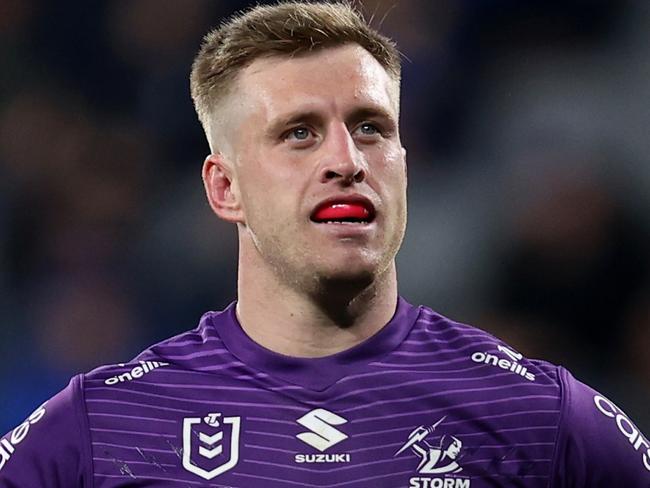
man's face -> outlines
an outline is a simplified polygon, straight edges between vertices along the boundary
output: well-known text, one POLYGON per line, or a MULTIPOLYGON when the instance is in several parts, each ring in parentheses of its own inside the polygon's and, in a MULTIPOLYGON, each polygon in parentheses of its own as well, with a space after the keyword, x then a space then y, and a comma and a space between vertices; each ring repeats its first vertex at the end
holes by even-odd
POLYGON ((373 281, 391 265, 403 238, 406 222, 406 187, 405 154, 400 142, 398 127, 399 85, 368 52, 356 45, 346 45, 292 58, 274 57, 256 60, 238 76, 236 89, 225 103, 222 133, 227 142, 222 155, 233 167, 232 189, 239 197, 243 213, 239 222, 244 246, 251 243, 261 257, 285 283, 303 287, 328 281, 373 281))
POLYGON ((461 441, 457 439, 454 439, 454 440, 445 453, 448 457, 452 459, 456 459, 458 456, 460 452, 462 445, 461 441))

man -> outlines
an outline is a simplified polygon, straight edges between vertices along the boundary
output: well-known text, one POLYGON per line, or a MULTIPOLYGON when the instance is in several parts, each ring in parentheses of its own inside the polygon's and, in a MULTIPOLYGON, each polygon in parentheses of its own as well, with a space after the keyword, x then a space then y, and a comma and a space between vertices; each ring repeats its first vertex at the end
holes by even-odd
POLYGON ((240 246, 238 301, 223 311, 206 313, 196 329, 148 348, 130 363, 108 366, 74 378, 66 389, 40 407, 0 442, 0 487, 125 487, 129 486, 310 487, 650 487, 650 444, 618 407, 561 368, 525 358, 485 332, 447 319, 424 307, 413 307, 398 296, 394 258, 404 235, 406 216, 405 152, 398 133, 400 60, 394 44, 371 29, 348 5, 285 3, 254 8, 208 35, 191 71, 192 94, 212 151, 202 167, 206 193, 215 215, 237 225, 240 246), (436 432, 452 442, 444 444, 446 469, 432 458, 425 473, 416 450, 431 431, 414 427, 435 423, 436 432))

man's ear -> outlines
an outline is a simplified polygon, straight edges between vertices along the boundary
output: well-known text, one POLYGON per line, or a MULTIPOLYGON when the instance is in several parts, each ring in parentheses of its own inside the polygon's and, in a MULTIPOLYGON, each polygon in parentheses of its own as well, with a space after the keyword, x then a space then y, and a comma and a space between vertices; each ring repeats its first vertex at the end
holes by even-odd
POLYGON ((244 216, 241 204, 239 191, 234 176, 233 170, 221 154, 211 154, 205 159, 202 170, 202 177, 207 198, 210 205, 216 215, 227 222, 236 223, 244 223, 244 216))

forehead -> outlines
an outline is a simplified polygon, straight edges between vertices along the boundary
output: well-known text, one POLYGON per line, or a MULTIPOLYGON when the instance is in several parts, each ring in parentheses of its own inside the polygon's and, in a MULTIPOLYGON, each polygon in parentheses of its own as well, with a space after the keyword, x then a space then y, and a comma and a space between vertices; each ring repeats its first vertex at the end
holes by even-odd
POLYGON ((337 47, 322 49, 309 54, 292 57, 275 56, 256 60, 242 71, 238 79, 235 94, 240 100, 239 106, 266 118, 277 116, 284 112, 299 109, 330 110, 342 112, 361 106, 375 106, 380 107, 397 117, 399 98, 399 83, 391 77, 381 65, 368 51, 357 45, 345 45, 337 47))

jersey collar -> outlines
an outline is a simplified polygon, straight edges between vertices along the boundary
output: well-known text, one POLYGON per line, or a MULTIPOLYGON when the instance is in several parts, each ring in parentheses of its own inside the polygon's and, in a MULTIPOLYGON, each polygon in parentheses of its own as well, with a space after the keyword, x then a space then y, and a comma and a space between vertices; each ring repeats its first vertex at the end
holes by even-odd
POLYGON ((235 357, 248 366, 269 375, 274 378, 309 389, 319 391, 325 390, 340 379, 353 373, 359 373, 360 369, 372 362, 380 359, 398 347, 409 333, 419 314, 419 308, 414 307, 399 296, 395 313, 390 321, 374 335, 354 347, 332 355, 319 358, 297 358, 276 353, 254 342, 243 330, 236 316, 236 301, 227 307, 224 311, 210 314, 207 321, 214 331, 223 341, 226 347, 235 357))

